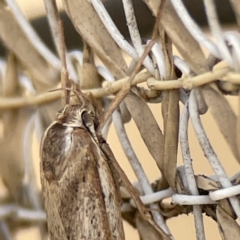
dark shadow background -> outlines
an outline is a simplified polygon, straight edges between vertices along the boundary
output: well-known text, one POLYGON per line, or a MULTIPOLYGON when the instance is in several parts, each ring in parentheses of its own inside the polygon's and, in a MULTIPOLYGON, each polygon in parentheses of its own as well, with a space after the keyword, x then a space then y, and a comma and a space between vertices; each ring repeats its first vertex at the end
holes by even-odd
MULTIPOLYGON (((133 0, 133 3, 137 21, 139 27, 140 35, 144 38, 149 38, 151 35, 155 20, 147 6, 142 0, 133 0)), ((104 5, 118 28, 125 38, 129 40, 129 34, 125 19, 125 16, 121 0, 103 0, 104 5)), ((63 22, 64 26, 65 37, 67 48, 68 50, 77 49, 82 49, 82 42, 80 37, 74 28, 71 22, 65 12, 61 12, 61 18, 63 22)), ((207 26, 207 21, 204 9, 203 1, 199 0, 183 0, 190 14, 197 23, 201 26, 207 26)), ((50 31, 48 23, 46 17, 40 17, 31 21, 32 25, 45 44, 51 48, 55 53, 54 45, 52 40, 50 31)), ((222 24, 235 24, 236 20, 230 4, 228 0, 222 0, 218 1, 217 8, 219 19, 222 24)), ((7 53, 0 41, 0 56, 3 56, 7 53)))

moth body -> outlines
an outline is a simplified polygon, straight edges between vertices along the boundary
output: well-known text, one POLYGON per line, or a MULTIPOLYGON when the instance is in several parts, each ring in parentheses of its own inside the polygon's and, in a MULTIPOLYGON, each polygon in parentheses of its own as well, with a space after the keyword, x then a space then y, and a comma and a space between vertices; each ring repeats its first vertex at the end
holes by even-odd
POLYGON ((116 240, 124 240, 124 234, 121 214, 120 209, 121 205, 115 180, 109 166, 107 157, 101 149, 97 135, 95 131, 98 125, 98 116, 93 107, 86 100, 85 104, 80 105, 68 105, 58 113, 56 121, 49 126, 43 137, 41 145, 41 162, 40 166, 41 174, 41 180, 45 207, 47 215, 49 233, 51 240, 80 240, 93 239, 116 240))

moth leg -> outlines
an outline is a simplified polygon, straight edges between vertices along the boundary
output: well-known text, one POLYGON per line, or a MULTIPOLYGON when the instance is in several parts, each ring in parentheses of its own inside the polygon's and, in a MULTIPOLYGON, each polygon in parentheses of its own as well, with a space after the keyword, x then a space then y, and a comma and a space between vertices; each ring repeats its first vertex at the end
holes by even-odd
POLYGON ((82 119, 85 126, 88 130, 91 135, 97 144, 99 144, 99 143, 95 130, 94 122, 92 117, 91 114, 85 111, 85 112, 82 113, 82 119))

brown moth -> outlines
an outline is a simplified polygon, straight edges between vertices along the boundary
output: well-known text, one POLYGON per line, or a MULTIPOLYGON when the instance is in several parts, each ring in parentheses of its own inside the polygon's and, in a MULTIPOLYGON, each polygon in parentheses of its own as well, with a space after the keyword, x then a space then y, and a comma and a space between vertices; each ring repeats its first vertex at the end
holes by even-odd
MULTIPOLYGON (((100 147, 103 142, 103 138, 96 131, 101 117, 91 96, 81 93, 81 102, 78 104, 67 104, 57 115, 56 121, 51 124, 45 132, 42 139, 40 152, 41 158, 40 168, 41 174, 41 179, 45 209, 47 214, 49 235, 51 240, 77 240, 88 239, 125 240, 120 208, 121 202, 115 173, 109 161, 108 157, 100 147)), ((107 144, 103 143, 105 148, 109 148, 107 144)))

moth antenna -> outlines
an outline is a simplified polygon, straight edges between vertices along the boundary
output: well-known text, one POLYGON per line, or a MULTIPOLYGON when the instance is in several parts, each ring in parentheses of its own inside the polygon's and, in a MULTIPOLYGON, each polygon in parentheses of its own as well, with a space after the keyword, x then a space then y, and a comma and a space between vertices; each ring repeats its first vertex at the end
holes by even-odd
POLYGON ((71 89, 71 90, 75 95, 78 99, 81 104, 82 102, 82 105, 85 105, 86 102, 84 94, 78 86, 74 85, 71 89))
POLYGON ((83 96, 83 92, 79 89, 69 88, 65 87, 67 88, 61 88, 63 87, 59 88, 58 88, 47 91, 49 92, 53 92, 57 91, 66 90, 72 92, 73 92, 74 95, 71 95, 69 96, 71 97, 75 95, 78 99, 80 103, 86 104, 85 103, 85 97, 83 96))

